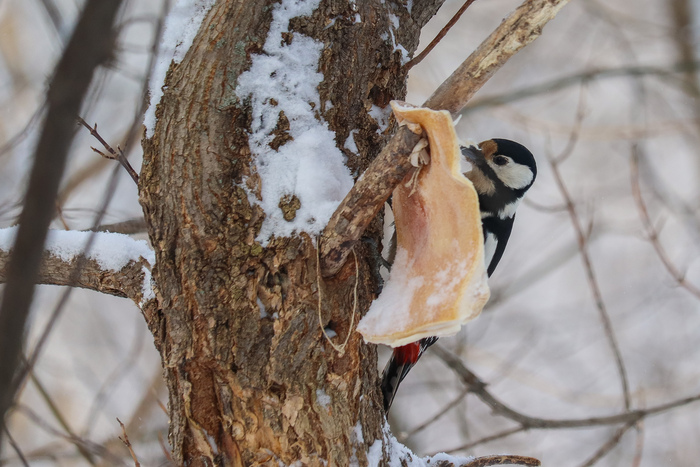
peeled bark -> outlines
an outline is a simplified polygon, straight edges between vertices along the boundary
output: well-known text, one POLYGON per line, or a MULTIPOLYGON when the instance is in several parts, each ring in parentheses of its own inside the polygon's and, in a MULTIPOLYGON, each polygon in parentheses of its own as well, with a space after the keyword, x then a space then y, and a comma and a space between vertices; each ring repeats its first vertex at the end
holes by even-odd
MULTIPOLYGON (((265 248, 255 241, 265 214, 249 200, 244 185, 260 182, 251 171, 252 156, 248 143, 251 108, 235 96, 237 77, 249 67, 251 54, 261 53, 276 2, 220 1, 209 11, 186 58, 168 71, 153 138, 143 140, 144 158, 139 191, 157 261, 152 273, 158 298, 143 310, 160 352, 169 391, 170 439, 175 461, 189 465, 275 465, 300 461, 304 465, 348 465, 353 457, 365 465, 367 448, 382 437, 383 411, 377 380, 376 353, 350 326, 354 308, 356 324, 376 292, 375 264, 366 246, 357 246, 358 276, 352 258, 335 277, 317 283, 316 250, 309 236, 273 239, 265 248), (343 355, 330 347, 319 326, 317 295, 319 285, 323 291, 322 324, 336 331, 340 343, 351 333, 343 355), (357 304, 352 298, 357 280, 357 304)), ((405 95, 405 72, 401 67, 401 56, 392 43, 390 13, 397 17, 402 27, 393 35, 410 53, 416 48, 421 27, 435 12, 442 1, 415 1, 410 12, 399 2, 376 0, 357 2, 323 1, 312 16, 292 19, 289 29, 325 43, 318 69, 325 75, 319 90, 321 103, 329 101, 334 105, 320 109, 341 148, 353 129, 360 156, 347 155, 351 173, 360 174, 381 148, 385 138, 368 112, 372 105, 383 107, 405 95), (363 22, 354 22, 358 12, 363 22)), ((285 144, 285 126, 281 117, 277 143, 285 144)), ((378 238, 379 220, 368 229, 367 235, 378 238)))

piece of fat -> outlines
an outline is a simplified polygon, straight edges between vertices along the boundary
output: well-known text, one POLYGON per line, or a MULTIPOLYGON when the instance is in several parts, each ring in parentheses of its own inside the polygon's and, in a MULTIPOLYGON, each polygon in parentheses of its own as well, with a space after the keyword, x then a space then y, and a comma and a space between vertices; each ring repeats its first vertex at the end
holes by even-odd
POLYGON ((430 163, 422 168, 413 183, 406 184, 411 174, 394 190, 392 204, 394 212, 397 237, 397 253, 391 272, 381 294, 372 304, 357 328, 367 342, 379 343, 396 347, 430 336, 448 336, 456 334, 462 325, 478 316, 490 295, 484 261, 483 238, 477 193, 471 183, 460 171, 460 151, 450 112, 415 107, 405 103, 395 101, 390 104, 400 124, 420 125, 429 138, 430 163))

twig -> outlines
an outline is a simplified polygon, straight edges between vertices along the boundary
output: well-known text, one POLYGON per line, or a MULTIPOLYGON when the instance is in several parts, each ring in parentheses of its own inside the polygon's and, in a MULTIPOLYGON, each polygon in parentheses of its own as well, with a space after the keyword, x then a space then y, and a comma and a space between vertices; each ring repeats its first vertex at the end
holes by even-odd
MULTIPOLYGON (((84 248, 83 255, 78 256, 72 268, 68 277, 68 287, 61 295, 41 333, 32 351, 26 360, 26 364, 17 371, 12 384, 14 388, 18 388, 16 394, 20 394, 25 386, 26 378, 29 371, 31 371, 39 357, 44 346, 59 317, 64 309, 73 290, 73 285, 77 283, 79 277, 81 276, 81 272, 88 262, 88 255, 95 240, 95 234, 89 236, 84 248)), ((101 221, 115 191, 118 180, 117 176, 119 167, 117 165, 113 171, 106 189, 105 195, 94 221, 94 225, 98 225, 101 221)))
POLYGON ((630 162, 632 194, 635 200, 641 221, 647 233, 647 235, 657 255, 668 272, 679 285, 690 293, 696 298, 700 299, 700 290, 686 279, 685 274, 675 266, 662 246, 660 242, 658 232, 651 220, 642 196, 639 181, 639 149, 637 145, 632 145, 630 162))
POLYGON ((469 388, 465 388, 459 396, 449 403, 442 408, 442 409, 429 419, 417 426, 407 433, 401 436, 400 441, 403 443, 407 439, 426 428, 436 421, 445 414, 462 401, 469 392, 469 388))
POLYGON ((47 94, 48 107, 42 131, 37 144, 18 232, 7 272, 9 280, 4 290, 0 312, 0 353, 3 357, 0 361, 0 425, 4 424, 4 417, 14 398, 16 386, 12 384, 19 360, 27 317, 34 293, 34 285, 40 266, 44 242, 53 213, 60 180, 64 170, 68 152, 73 136, 73 118, 77 114, 96 68, 108 58, 113 47, 112 22, 122 2, 118 0, 108 2, 89 0, 85 5, 66 49, 58 64, 47 94))
MULTIPOLYGON (((58 407, 44 386, 39 380, 34 371, 30 371, 30 377, 36 388, 43 399, 48 406, 50 411, 56 420, 69 436, 77 439, 78 437, 73 431, 58 407)), ((83 445, 76 443, 76 446, 81 456, 91 465, 96 465, 91 454, 83 445)))
POLYGON ((526 87, 498 95, 487 96, 475 99, 465 106, 461 113, 466 114, 482 108, 503 105, 536 96, 545 93, 549 93, 598 79, 603 79, 629 76, 634 77, 656 76, 665 77, 694 70, 700 69, 700 62, 685 62, 669 65, 667 67, 635 65, 616 68, 598 68, 576 73, 539 84, 526 87))
POLYGON ((576 113, 573 126, 569 134, 569 137, 564 148, 557 157, 551 157, 551 163, 557 166, 561 164, 565 161, 572 155, 580 136, 582 124, 586 113, 585 102, 585 88, 583 85, 580 89, 576 113))
POLYGON ((21 449, 14 439, 6 425, 2 425, 3 430, 7 437, 9 443, 22 463, 24 467, 31 467, 21 449))
POLYGON ((85 120, 80 117, 77 117, 78 122, 90 131, 90 134, 99 141, 108 152, 108 155, 91 146, 92 150, 107 159, 113 160, 117 160, 127 172, 135 183, 138 185, 138 175, 129 162, 122 149, 118 146, 116 151, 104 140, 98 132, 96 122, 92 128, 85 120))
POLYGON ((462 465, 462 467, 482 467, 498 465, 514 465, 535 466, 539 466, 542 464, 538 459, 530 457, 515 455, 494 455, 492 456, 486 456, 477 458, 467 463, 462 465))
POLYGON ((110 453, 105 447, 99 444, 77 436, 71 436, 55 428, 39 416, 36 412, 26 405, 17 404, 17 412, 25 416, 43 430, 48 433, 72 444, 76 446, 81 446, 88 451, 104 458, 116 465, 120 463, 118 458, 110 453))
MULTIPOLYGON (((322 276, 327 277, 335 275, 345 263, 347 256, 391 193, 412 167, 408 156, 420 138, 405 127, 400 127, 386 146, 370 165, 336 210, 323 232, 320 245, 321 254, 322 276)), ((492 75, 512 56, 539 36, 543 28, 569 0, 526 0, 498 26, 494 32, 485 40, 435 92, 423 105, 430 108, 448 110, 455 116, 492 75)))
POLYGON ((21 142, 26 139, 30 132, 37 123, 40 122, 48 105, 48 101, 45 100, 39 107, 37 107, 23 128, 20 130, 4 144, 0 148, 0 157, 2 157, 21 142))
POLYGON ((509 407, 497 399, 486 389, 487 385, 472 372, 454 355, 438 345, 434 345, 431 349, 433 354, 439 357, 448 367, 454 371, 464 384, 470 388, 470 392, 477 396, 481 401, 491 408, 494 413, 512 420, 520 424, 523 429, 542 429, 555 428, 566 429, 613 425, 636 422, 646 417, 662 413, 666 411, 700 401, 700 394, 662 404, 651 408, 631 410, 615 415, 600 417, 593 417, 582 419, 547 419, 525 415, 509 407))
POLYGON ((103 224, 98 226, 93 230, 101 232, 107 232, 120 233, 130 235, 132 234, 143 233, 147 231, 147 225, 144 218, 138 218, 110 224, 103 224))
POLYGON ((613 353, 619 375, 625 408, 629 411, 631 404, 628 380, 625 366, 608 312, 599 287, 588 251, 586 241, 588 236, 582 225, 575 206, 561 175, 558 167, 560 163, 566 160, 572 152, 576 144, 583 115, 583 100, 581 97, 575 125, 565 149, 558 157, 548 157, 554 178, 558 188, 564 200, 577 236, 578 244, 587 279, 609 344, 613 353))
POLYGON ((608 441, 604 444, 587 460, 580 467, 592 467, 606 455, 616 446, 618 445, 623 435, 631 428, 635 425, 635 422, 630 422, 621 427, 612 435, 608 441))
POLYGON ((422 61, 437 45, 444 37, 447 33, 458 21, 466 10, 475 0, 466 0, 465 2, 450 20, 441 30, 433 40, 416 56, 404 65, 404 69, 407 71, 422 61))
POLYGON ((122 430, 123 437, 118 437, 124 444, 128 449, 131 456, 134 462, 135 467, 140 467, 140 464, 127 435, 126 428, 119 418, 116 418, 122 430))
POLYGON ((159 431, 157 438, 162 451, 164 456, 169 463, 174 466, 176 464, 173 459, 171 454, 167 446, 167 444, 164 440, 162 435, 159 431))
POLYGON ((144 340, 143 335, 145 331, 143 325, 143 318, 139 315, 135 315, 136 321, 136 329, 129 352, 124 358, 110 373, 103 381, 91 404, 86 418, 85 427, 82 431, 82 434, 85 438, 91 434, 91 428, 94 424, 101 409, 103 409, 111 395, 117 387, 119 382, 128 372, 133 370, 136 365, 138 357, 143 348, 144 340))
POLYGON ((501 439, 526 430, 525 426, 519 426, 514 428, 509 429, 490 435, 486 436, 474 441, 464 444, 460 446, 442 451, 449 454, 454 452, 461 451, 465 451, 477 446, 496 440, 501 439))
POLYGON ((63 211, 61 206, 59 202, 56 202, 56 208, 57 216, 62 224, 64 228, 64 230, 70 230, 70 228, 67 223, 63 215, 63 211))
POLYGON ((573 224, 576 232, 581 256, 589 286, 593 295, 594 301, 604 328, 606 336, 614 356, 621 383, 625 408, 630 409, 631 405, 628 381, 625 367, 610 318, 597 281, 586 246, 586 236, 583 228, 570 195, 565 185, 555 162, 550 159, 550 162, 555 181, 564 198, 573 224))
POLYGON ((635 455, 631 464, 632 467, 639 467, 641 464, 643 454, 644 440, 644 420, 640 420, 635 427, 637 432, 637 439, 635 447, 635 455))
POLYGON ((523 199, 523 203, 529 207, 540 212, 551 213, 563 212, 567 210, 567 207, 564 205, 554 205, 550 206, 548 205, 542 204, 531 199, 531 197, 527 197, 523 199))

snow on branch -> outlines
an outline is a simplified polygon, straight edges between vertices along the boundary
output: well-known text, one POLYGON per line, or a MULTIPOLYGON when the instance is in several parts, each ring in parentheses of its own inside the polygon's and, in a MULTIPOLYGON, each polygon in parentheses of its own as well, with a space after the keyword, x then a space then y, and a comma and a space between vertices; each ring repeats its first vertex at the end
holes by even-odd
MULTIPOLYGON (((405 127, 401 127, 387 145, 371 164, 338 207, 328 223, 322 235, 321 246, 322 273, 326 277, 336 274, 344 264, 348 254, 395 187, 411 169, 409 154, 420 138, 405 127)), ((437 110, 448 110, 455 116, 496 71, 521 49, 539 37, 543 28, 569 0, 526 0, 506 18, 433 94, 423 106, 437 110)))
MULTIPOLYGON (((371 467, 382 465, 382 461, 387 460, 389 466, 424 467, 482 467, 498 465, 540 466, 541 462, 535 458, 517 455, 495 455, 480 457, 471 457, 455 456, 444 453, 438 453, 432 456, 418 457, 392 435, 389 425, 385 423, 382 427, 382 438, 374 441, 367 453, 367 464, 371 467)), ((355 431, 356 435, 361 434, 357 427, 355 431)))
MULTIPOLYGON (((48 234, 38 284, 74 286, 84 288, 112 295, 129 298, 141 307, 148 301, 155 297, 151 283, 151 268, 155 261, 155 254, 144 240, 136 240, 126 235, 108 232, 52 231, 48 234), (93 235, 91 249, 85 254, 85 246, 93 235), (80 270, 76 272, 75 269, 79 264, 80 270)), ((6 269, 17 232, 17 226, 0 230, 0 283, 7 282, 6 269)))

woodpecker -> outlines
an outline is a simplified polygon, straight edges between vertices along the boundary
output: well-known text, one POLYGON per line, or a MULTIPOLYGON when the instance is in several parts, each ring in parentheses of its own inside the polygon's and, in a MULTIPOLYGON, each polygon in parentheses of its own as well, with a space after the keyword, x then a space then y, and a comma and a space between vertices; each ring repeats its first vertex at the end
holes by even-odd
MULTIPOLYGON (((464 174, 472 182, 478 195, 484 242, 484 253, 488 277, 492 275, 502 256, 511 233, 517 207, 527 191, 532 185, 536 177, 537 171, 535 160, 531 152, 519 143, 504 139, 491 139, 474 146, 460 146, 461 153, 472 166, 471 171, 464 174)), ((381 387, 383 394, 385 411, 389 410, 399 385, 427 348, 437 341, 438 337, 428 337, 416 342, 395 348, 392 355, 383 372, 381 387)))

